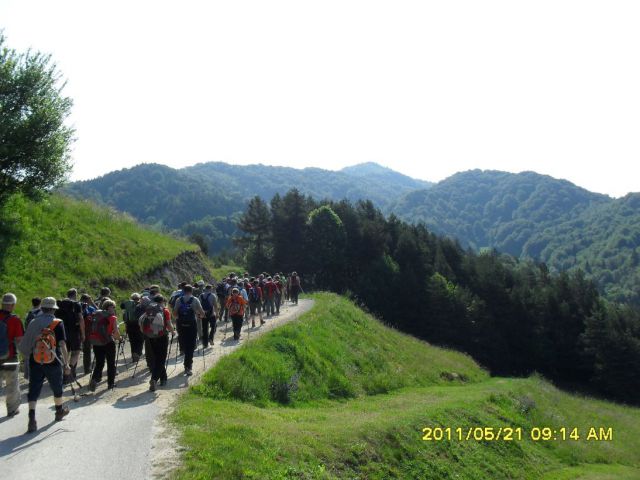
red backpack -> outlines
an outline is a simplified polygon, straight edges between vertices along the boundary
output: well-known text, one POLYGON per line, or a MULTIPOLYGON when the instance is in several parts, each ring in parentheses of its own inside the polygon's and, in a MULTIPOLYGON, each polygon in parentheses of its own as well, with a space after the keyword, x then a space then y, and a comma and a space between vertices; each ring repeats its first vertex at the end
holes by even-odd
POLYGON ((102 346, 106 345, 112 341, 111 332, 109 332, 109 313, 104 310, 98 310, 92 313, 88 321, 89 329, 87 337, 91 345, 102 346))

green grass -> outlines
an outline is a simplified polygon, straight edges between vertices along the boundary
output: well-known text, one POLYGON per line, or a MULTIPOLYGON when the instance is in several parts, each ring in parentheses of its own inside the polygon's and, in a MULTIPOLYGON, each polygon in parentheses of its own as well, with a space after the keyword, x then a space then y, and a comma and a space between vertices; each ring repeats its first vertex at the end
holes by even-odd
POLYGON ((526 379, 490 378, 466 356, 446 350, 438 349, 384 327, 338 296, 316 294, 316 306, 301 319, 267 334, 226 357, 204 376, 203 382, 181 398, 172 418, 182 433, 181 442, 185 449, 183 467, 174 473, 174 478, 349 479, 442 479, 535 479, 542 478, 577 479, 640 478, 640 453, 637 448, 640 431, 640 410, 563 393, 536 376, 526 379), (487 427, 521 427, 524 439, 511 441, 422 441, 423 427, 487 427), (583 436, 580 440, 532 441, 528 436, 534 427, 577 427, 583 436), (301 372, 296 389, 284 406, 272 397, 271 381, 287 377, 291 371, 301 372), (586 441, 586 431, 591 427, 612 427, 613 441, 586 441), (330 387, 332 377, 345 379, 344 395, 335 398, 330 387), (443 380, 441 372, 464 374, 467 382, 443 380), (388 386, 381 393, 371 386, 379 383, 388 386))
POLYGON ((144 228, 128 217, 111 210, 86 202, 77 201, 58 195, 53 195, 40 202, 29 201, 17 195, 3 208, 0 226, 0 285, 3 291, 13 291, 18 297, 17 313, 24 314, 30 307, 30 299, 34 296, 54 296, 60 298, 68 288, 73 286, 89 290, 92 295, 101 284, 109 284, 117 297, 118 285, 127 285, 155 267, 185 251, 195 251, 199 248, 194 244, 144 228))
POLYGON ((245 272, 245 268, 240 266, 236 264, 227 264, 225 265, 221 265, 211 269, 213 277, 218 281, 224 278, 233 272, 239 275, 245 272))
POLYGON ((264 405, 269 403, 296 404, 313 400, 342 399, 388 392, 407 386, 446 384, 453 380, 460 384, 487 379, 487 374, 476 365, 471 358, 459 353, 433 347, 425 348, 425 343, 385 327, 344 298, 329 294, 313 295, 317 306, 300 321, 282 326, 272 333, 258 339, 248 348, 241 348, 236 354, 222 358, 217 367, 207 373, 196 391, 211 398, 226 399, 232 398, 264 405))

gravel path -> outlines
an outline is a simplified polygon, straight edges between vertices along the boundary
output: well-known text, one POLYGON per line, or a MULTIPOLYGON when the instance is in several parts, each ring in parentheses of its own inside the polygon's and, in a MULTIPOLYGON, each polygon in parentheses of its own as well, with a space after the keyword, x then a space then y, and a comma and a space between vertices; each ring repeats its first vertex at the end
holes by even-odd
MULTIPOLYGON (((58 479, 78 477, 83 480, 102 479, 146 479, 163 475, 179 461, 176 438, 166 424, 164 415, 170 412, 174 400, 191 383, 196 383, 204 371, 209 368, 222 356, 231 352, 249 340, 298 317, 313 306, 313 300, 304 299, 296 306, 286 304, 281 310, 280 316, 267 319, 266 324, 252 329, 244 325, 240 342, 234 341, 230 321, 227 327, 219 323, 214 346, 205 350, 204 361, 199 347, 194 358, 192 377, 184 377, 180 356, 175 366, 175 340, 170 357, 167 385, 152 393, 148 391, 149 373, 142 359, 134 379, 132 364, 119 366, 115 390, 106 391, 106 369, 95 393, 83 394, 89 390, 84 388, 78 402, 73 402, 71 392, 65 389, 65 399, 72 412, 61 422, 54 422, 53 400, 49 388, 45 384, 36 412, 39 430, 34 434, 25 434, 27 421, 26 384, 22 383, 23 399, 19 415, 11 419, 0 417, 0 470, 2 477, 14 480, 43 478, 58 479)), ((82 385, 88 384, 88 375, 79 379, 82 385)))

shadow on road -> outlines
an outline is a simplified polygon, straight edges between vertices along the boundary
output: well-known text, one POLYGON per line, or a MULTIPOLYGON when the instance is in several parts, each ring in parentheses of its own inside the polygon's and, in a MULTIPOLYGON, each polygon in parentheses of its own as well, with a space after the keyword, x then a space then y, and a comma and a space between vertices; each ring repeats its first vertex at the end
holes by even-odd
POLYGON ((56 422, 52 419, 50 423, 45 426, 38 429, 37 433, 26 434, 26 423, 25 426, 25 433, 0 441, 0 458, 8 457, 11 458, 19 454, 23 451, 31 447, 62 433, 68 433, 73 431, 61 427, 54 430, 41 437, 42 433, 51 428, 56 422))

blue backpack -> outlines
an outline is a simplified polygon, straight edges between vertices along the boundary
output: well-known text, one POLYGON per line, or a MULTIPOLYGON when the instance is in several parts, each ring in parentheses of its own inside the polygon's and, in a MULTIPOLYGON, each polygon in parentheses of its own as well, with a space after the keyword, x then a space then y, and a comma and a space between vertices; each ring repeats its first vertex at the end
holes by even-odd
POLYGON ((194 296, 190 297, 186 302, 183 296, 179 297, 178 304, 179 302, 178 315, 178 319, 180 324, 184 326, 189 326, 196 322, 195 313, 192 306, 194 296))
POLYGON ((260 296, 257 289, 258 288, 252 287, 249 292, 249 295, 252 302, 259 302, 260 300, 260 296))
POLYGON ((9 359, 9 348, 8 329, 7 320, 13 316, 9 315, 4 318, 0 320, 0 362, 9 359))

